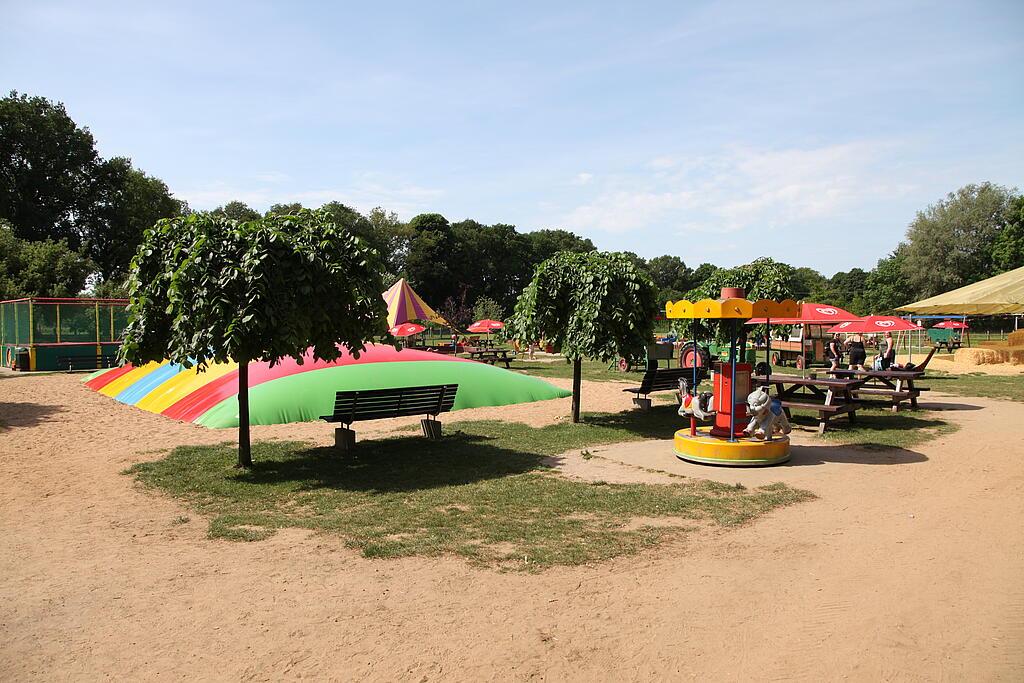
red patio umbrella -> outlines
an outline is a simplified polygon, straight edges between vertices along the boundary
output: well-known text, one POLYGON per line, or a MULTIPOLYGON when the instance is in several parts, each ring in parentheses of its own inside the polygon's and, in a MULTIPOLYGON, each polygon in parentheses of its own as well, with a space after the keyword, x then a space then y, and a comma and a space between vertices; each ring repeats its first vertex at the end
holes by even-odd
POLYGON ((389 330, 392 335, 396 337, 407 337, 422 332, 426 329, 424 326, 414 323, 403 323, 394 326, 389 330))
POLYGON ((968 329, 968 326, 966 322, 950 320, 946 320, 932 326, 936 328, 947 329, 968 329))
POLYGON ((841 323, 827 330, 830 333, 877 333, 919 330, 924 328, 907 320, 894 316, 886 316, 872 315, 857 320, 841 323))
POLYGON ((502 329, 506 326, 503 322, 487 319, 474 322, 467 328, 469 332, 476 333, 488 333, 502 329))
MULTIPOLYGON (((857 316, 842 308, 825 304, 810 302, 800 303, 800 316, 796 318, 790 318, 770 319, 773 325, 801 324, 820 325, 832 324, 840 322, 859 320, 857 316)), ((748 320, 747 324, 753 325, 766 323, 766 319, 762 318, 748 320)))

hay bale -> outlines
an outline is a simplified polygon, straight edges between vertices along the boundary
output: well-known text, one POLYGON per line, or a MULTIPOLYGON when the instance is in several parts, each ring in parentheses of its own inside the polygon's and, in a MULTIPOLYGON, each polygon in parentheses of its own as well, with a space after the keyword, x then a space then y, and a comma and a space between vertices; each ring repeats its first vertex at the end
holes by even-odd
POLYGON ((1007 340, 1007 345, 1010 347, 1024 347, 1024 330, 1021 330, 1009 333, 1007 340))
POLYGON ((955 363, 970 366, 1007 363, 1016 365, 1024 364, 1024 348, 1005 348, 962 348, 957 350, 955 354, 955 363))

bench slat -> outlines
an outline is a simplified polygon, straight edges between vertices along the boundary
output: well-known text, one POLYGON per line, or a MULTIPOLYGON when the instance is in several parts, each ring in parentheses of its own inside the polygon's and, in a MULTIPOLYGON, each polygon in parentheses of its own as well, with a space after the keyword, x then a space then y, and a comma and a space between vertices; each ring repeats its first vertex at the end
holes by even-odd
POLYGON ((415 415, 434 415, 452 410, 456 399, 458 384, 451 384, 354 391, 340 391, 335 394, 334 414, 320 417, 324 421, 350 424, 356 421, 415 415))

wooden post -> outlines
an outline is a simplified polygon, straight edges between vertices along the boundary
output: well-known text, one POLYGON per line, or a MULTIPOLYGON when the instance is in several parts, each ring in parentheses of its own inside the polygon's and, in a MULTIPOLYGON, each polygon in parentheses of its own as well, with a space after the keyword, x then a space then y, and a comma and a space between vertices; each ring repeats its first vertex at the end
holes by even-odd
POLYGON ((237 467, 242 468, 248 468, 252 466, 249 417, 248 384, 248 360, 242 358, 239 362, 238 377, 238 391, 239 421, 238 438, 239 442, 238 451, 238 460, 237 467))
POLYGON ((573 423, 580 423, 580 405, 581 383, 581 374, 582 370, 580 357, 573 360, 572 418, 573 423))

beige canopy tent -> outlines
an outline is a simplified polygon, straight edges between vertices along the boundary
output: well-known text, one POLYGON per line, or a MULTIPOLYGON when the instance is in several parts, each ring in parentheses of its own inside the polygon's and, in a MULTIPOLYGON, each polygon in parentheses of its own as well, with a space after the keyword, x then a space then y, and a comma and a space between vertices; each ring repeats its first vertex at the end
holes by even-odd
POLYGON ((1024 266, 981 281, 926 299, 900 307, 897 310, 923 314, 985 315, 1024 313, 1024 266))

